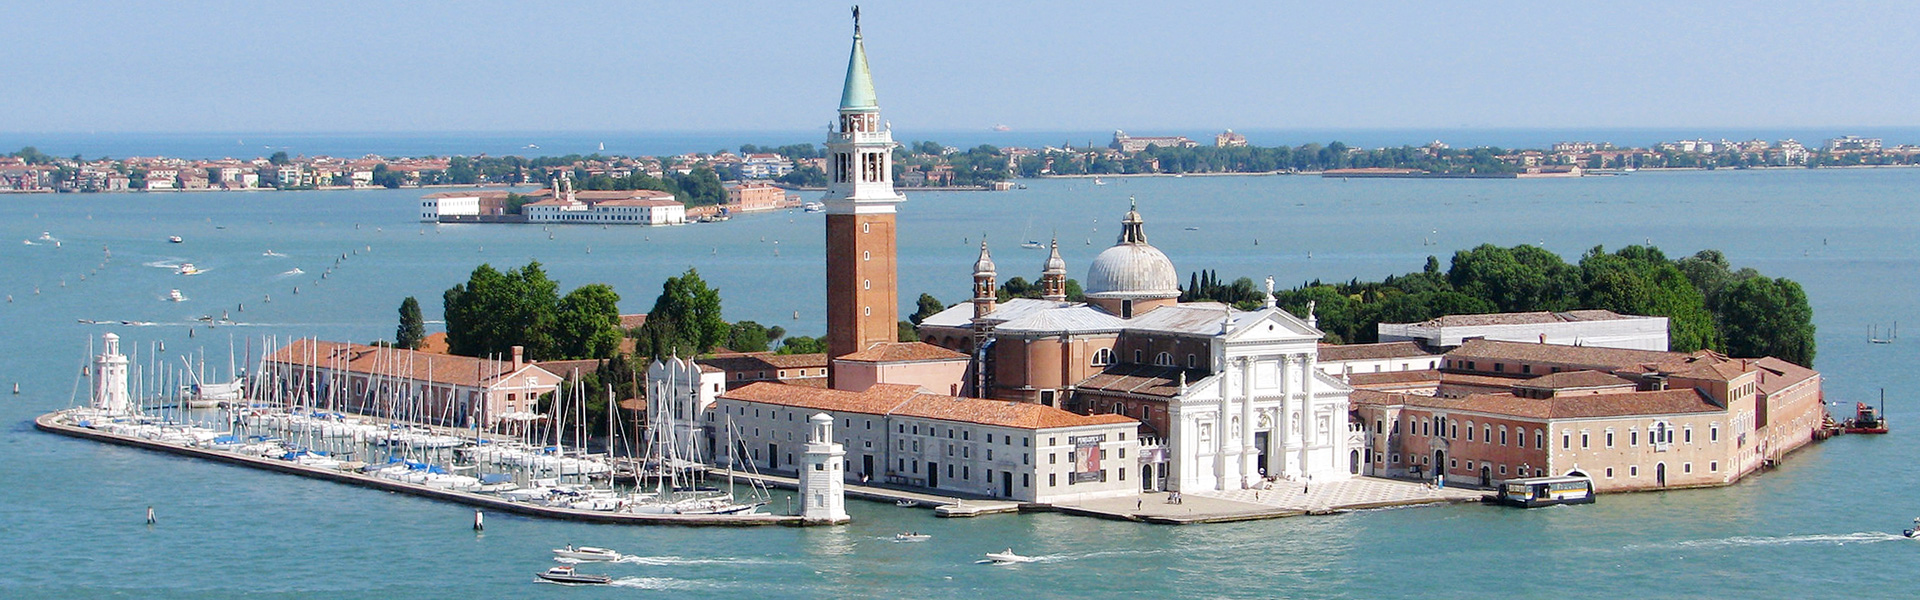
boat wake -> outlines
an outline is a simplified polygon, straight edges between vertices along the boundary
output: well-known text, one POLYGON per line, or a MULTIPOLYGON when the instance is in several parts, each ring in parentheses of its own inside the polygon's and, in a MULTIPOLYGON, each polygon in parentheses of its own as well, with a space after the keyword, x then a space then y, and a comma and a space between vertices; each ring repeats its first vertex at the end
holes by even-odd
POLYGON ((688 558, 676 556, 640 556, 626 555, 617 560, 604 562, 636 564, 654 566, 699 565, 722 564, 756 564, 762 561, 747 559, 725 558, 688 558))
POLYGON ((177 271, 181 265, 178 258, 170 258, 142 263, 143 266, 173 270, 177 271))
POLYGON ((614 579, 609 585, 620 587, 661 590, 667 590, 692 589, 698 586, 693 582, 671 578, 651 577, 624 577, 614 579))
POLYGON ((1896 541, 1905 541, 1909 539, 1897 533, 1881 532, 1858 532, 1847 534, 1823 534, 1780 536, 1738 536, 1718 539, 1692 540, 1661 544, 1627 546, 1628 549, 1669 549, 1702 548, 1751 547, 1798 545, 1830 545, 1835 546, 1896 541))
POLYGON ((270 250, 266 250, 262 256, 269 257, 284 257, 287 255, 270 250))
POLYGON ((281 273, 276 277, 283 278, 305 274, 304 270, 297 268, 295 268, 281 273))

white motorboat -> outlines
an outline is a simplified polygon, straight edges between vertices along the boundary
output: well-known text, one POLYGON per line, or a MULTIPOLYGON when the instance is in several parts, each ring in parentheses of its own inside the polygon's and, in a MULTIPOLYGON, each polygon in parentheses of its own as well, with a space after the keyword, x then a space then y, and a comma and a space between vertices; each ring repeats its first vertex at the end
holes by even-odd
POLYGON ((894 535, 894 542, 922 542, 930 540, 933 536, 929 534, 923 534, 916 532, 905 532, 894 535))
POLYGON ((204 273, 205 271, 196 267, 193 263, 183 263, 176 268, 176 273, 182 275, 196 275, 204 273))
POLYGON ((180 236, 174 235, 168 237, 168 242, 177 244, 183 243, 183 239, 180 236))
POLYGON ((536 575, 541 579, 553 582, 567 584, 579 584, 602 585, 611 584, 611 576, 575 573, 573 566, 564 565, 553 567, 536 575))
POLYGON ((172 289, 168 292, 167 299, 168 301, 179 302, 184 301, 185 299, 178 289, 172 289))
POLYGON ((1903 536, 1909 539, 1920 539, 1920 517, 1916 517, 1914 520, 1914 527, 1903 531, 1903 536))
POLYGON ((1036 558, 1016 554, 1010 548, 998 553, 986 553, 986 560, 994 564, 1018 564, 1035 562, 1036 558))
POLYGON ((558 548, 551 550, 557 557, 583 561, 615 561, 625 558, 622 554, 611 549, 583 546, 575 546, 570 544, 564 548, 558 548))

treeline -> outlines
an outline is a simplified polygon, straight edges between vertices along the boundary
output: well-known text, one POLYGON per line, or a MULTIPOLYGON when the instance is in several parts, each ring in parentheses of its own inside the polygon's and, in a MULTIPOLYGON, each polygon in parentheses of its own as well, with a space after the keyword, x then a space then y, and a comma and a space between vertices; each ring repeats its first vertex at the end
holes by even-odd
MULTIPOLYGON (((1508 248, 1484 245, 1456 253, 1444 273, 1437 257, 1429 257, 1423 270, 1374 282, 1323 283, 1317 280, 1274 295, 1280 306, 1303 317, 1310 301, 1328 343, 1368 343, 1377 341, 1377 324, 1417 322, 1447 315, 1588 309, 1603 309, 1625 314, 1668 317, 1671 350, 1682 352, 1709 349, 1737 357, 1773 356, 1811 368, 1815 355, 1813 313, 1803 288, 1791 279, 1766 277, 1749 268, 1732 269, 1722 252, 1707 250, 1673 261, 1655 247, 1634 245, 1609 253, 1596 246, 1571 265, 1554 253, 1527 244, 1508 248)), ((1231 303, 1243 309, 1255 309, 1265 296, 1248 277, 1226 283, 1210 270, 1193 274, 1182 301, 1210 300, 1231 303)))
POLYGON ((1315 171, 1350 168, 1404 168, 1446 173, 1502 173, 1515 171, 1519 167, 1496 158, 1508 151, 1495 147, 1460 149, 1404 146, 1395 148, 1357 149, 1336 141, 1323 146, 1311 143, 1295 147, 1266 147, 1252 146, 1230 147, 1199 146, 1190 148, 1151 146, 1141 152, 1116 156, 1106 149, 1084 150, 1053 150, 1025 157, 1018 161, 1016 171, 1020 177, 1055 175, 1183 173, 1257 173, 1281 171, 1315 171))
MULTIPOLYGON (((468 281, 450 288, 442 295, 449 353, 457 355, 480 357, 508 357, 513 346, 523 346, 527 360, 594 359, 616 357, 624 332, 619 325, 618 294, 606 284, 590 284, 576 288, 563 297, 558 294, 558 284, 549 278, 537 260, 517 269, 501 272, 485 263, 472 272, 468 281)), ((408 331, 408 308, 403 301, 401 330, 408 331)), ((412 311, 417 314, 417 302, 412 311)))

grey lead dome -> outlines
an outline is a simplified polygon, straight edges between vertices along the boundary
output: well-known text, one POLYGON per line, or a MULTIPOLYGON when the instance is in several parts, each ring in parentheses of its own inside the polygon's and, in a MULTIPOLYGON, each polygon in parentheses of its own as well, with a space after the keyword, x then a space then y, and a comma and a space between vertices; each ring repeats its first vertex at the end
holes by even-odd
POLYGON ((1130 210, 1123 220, 1122 233, 1116 245, 1100 253, 1092 262, 1089 268, 1085 290, 1087 297, 1113 299, 1144 299, 1177 298, 1179 294, 1177 273, 1170 259, 1160 251, 1147 243, 1143 227, 1144 221, 1136 210, 1130 210))

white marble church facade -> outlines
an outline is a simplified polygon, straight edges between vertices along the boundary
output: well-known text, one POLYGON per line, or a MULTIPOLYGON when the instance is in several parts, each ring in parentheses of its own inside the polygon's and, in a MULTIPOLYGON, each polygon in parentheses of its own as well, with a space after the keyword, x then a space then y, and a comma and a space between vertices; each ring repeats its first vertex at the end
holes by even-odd
POLYGON ((1315 369, 1316 346, 1322 334, 1310 324, 1276 307, 1224 317, 1225 331, 1214 339, 1216 373, 1187 385, 1182 392, 1168 401, 1169 489, 1187 491, 1241 489, 1258 486, 1266 476, 1290 480, 1332 481, 1351 476, 1351 451, 1356 448, 1349 423, 1348 385, 1315 369))

